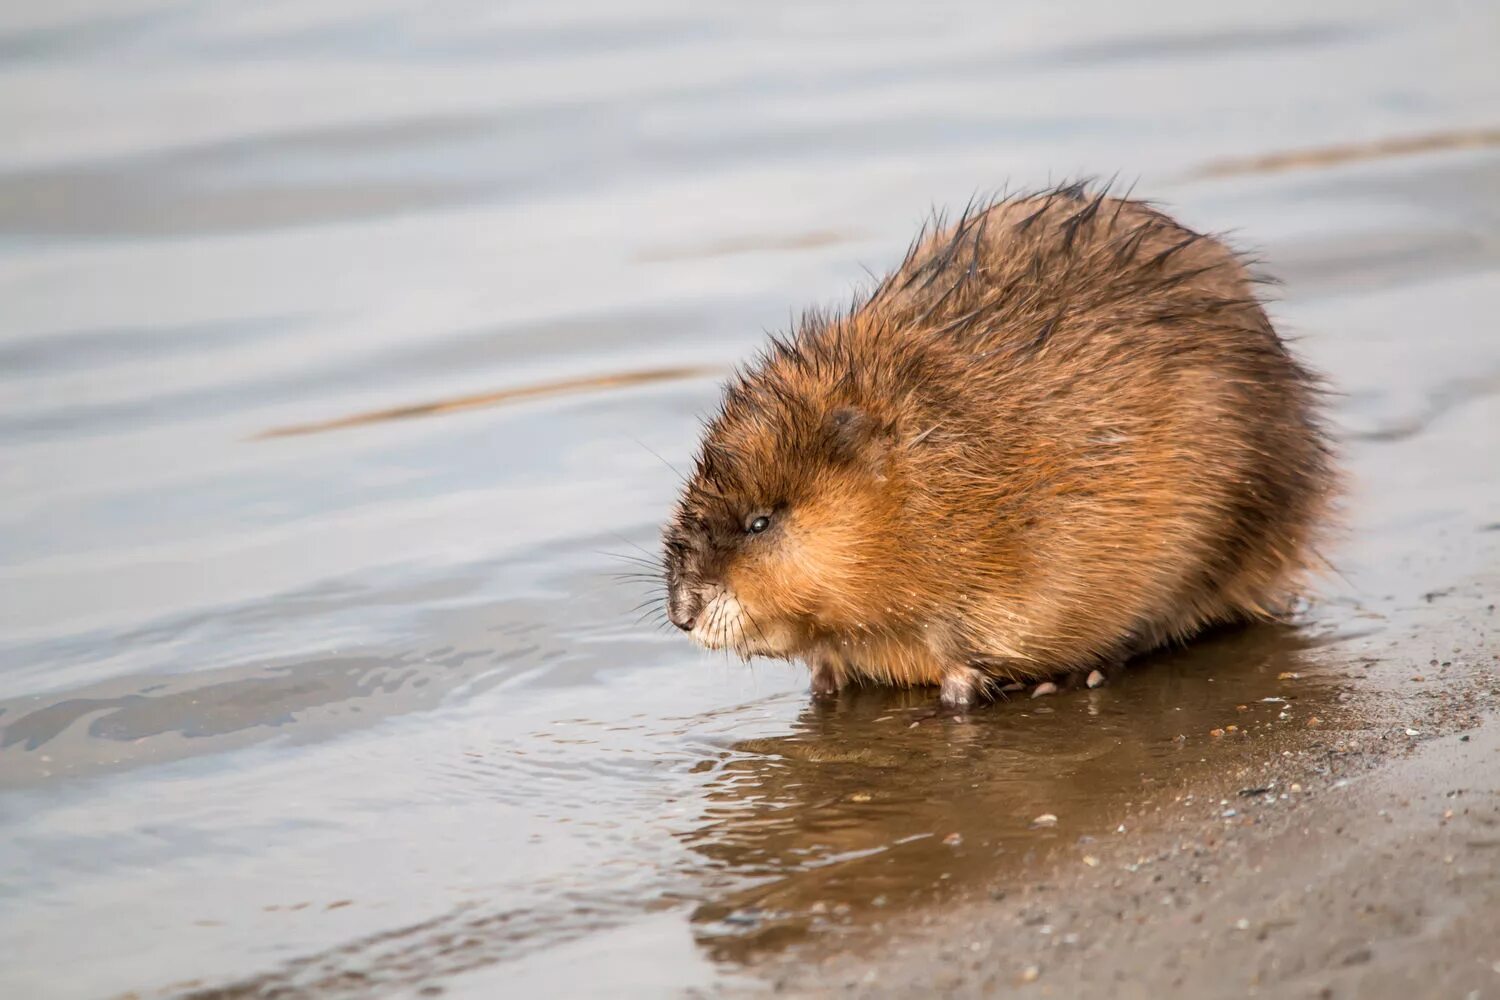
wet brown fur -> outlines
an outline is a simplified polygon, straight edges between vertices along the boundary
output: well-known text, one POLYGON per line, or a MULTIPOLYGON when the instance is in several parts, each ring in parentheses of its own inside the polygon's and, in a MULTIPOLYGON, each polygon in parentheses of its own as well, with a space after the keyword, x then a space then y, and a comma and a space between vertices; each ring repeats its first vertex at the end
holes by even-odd
POLYGON ((924 228, 897 270, 842 314, 810 313, 729 384, 665 539, 670 616, 708 645, 802 660, 814 668, 814 690, 825 694, 856 678, 898 685, 943 684, 945 701, 961 702, 987 679, 1031 679, 1106 665, 1219 624, 1277 616, 1302 587, 1330 511, 1337 478, 1319 416, 1319 382, 1290 355, 1262 310, 1244 262, 1217 239, 1187 230, 1147 204, 1073 186, 994 202, 924 228), (761 514, 772 520, 761 534, 745 530, 761 514))

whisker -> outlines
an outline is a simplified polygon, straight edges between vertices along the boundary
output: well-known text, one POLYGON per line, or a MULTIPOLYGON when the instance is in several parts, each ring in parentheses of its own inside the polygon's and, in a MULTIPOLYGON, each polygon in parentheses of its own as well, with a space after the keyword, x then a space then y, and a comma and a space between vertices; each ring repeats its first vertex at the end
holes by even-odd
POLYGON ((603 551, 598 551, 597 554, 606 556, 613 559, 644 567, 657 568, 661 566, 660 558, 634 554, 603 551))
MULTIPOLYGON (((760 641, 762 648, 768 647, 769 645, 764 633, 754 616, 751 613, 747 605, 741 603, 740 608, 743 615, 748 619, 755 630, 757 636, 760 641)), ((747 661, 751 658, 747 655, 743 657, 747 661)))
POLYGON ((622 542, 634 548, 647 558, 655 561, 656 557, 653 553, 646 549, 638 543, 616 531, 610 531, 609 533, 622 542))
POLYGON ((631 436, 633 441, 657 459, 676 475, 681 486, 686 486, 688 482, 687 477, 669 461, 656 451, 639 439, 631 436))

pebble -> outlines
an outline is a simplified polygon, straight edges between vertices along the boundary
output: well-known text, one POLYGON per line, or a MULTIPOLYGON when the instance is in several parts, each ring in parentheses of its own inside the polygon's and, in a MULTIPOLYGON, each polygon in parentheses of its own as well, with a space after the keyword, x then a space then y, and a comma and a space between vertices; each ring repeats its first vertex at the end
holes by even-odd
POLYGON ((1105 676, 1102 671, 1095 669, 1087 676, 1086 682, 1087 687, 1091 689, 1101 687, 1105 682, 1105 676))
POLYGON ((1090 867, 1097 867, 1100 863, 1100 859, 1093 855, 1085 855, 1082 859, 1084 864, 1090 867))
POLYGON ((958 846, 962 844, 963 838, 961 834, 957 832, 952 832, 943 839, 943 844, 950 846, 958 846))
POLYGON ((1305 723, 1306 727, 1311 728, 1318 727, 1321 723, 1321 719, 1316 716, 1312 716, 1305 723))
POLYGON ((1036 817, 1030 825, 1034 828, 1046 828, 1055 827, 1058 823, 1058 818, 1055 814, 1045 813, 1036 817))
POLYGON ((1022 982, 1027 983, 1035 982, 1040 977, 1040 969, 1034 965, 1030 965, 1025 968, 1021 975, 1022 982))
POLYGON ((1225 730, 1221 728, 1216 728, 1210 731, 1210 735, 1216 738, 1225 736, 1225 730))
POLYGON ((1031 697, 1035 698, 1056 693, 1059 687, 1054 683, 1049 681, 1037 685, 1032 692, 1031 697))

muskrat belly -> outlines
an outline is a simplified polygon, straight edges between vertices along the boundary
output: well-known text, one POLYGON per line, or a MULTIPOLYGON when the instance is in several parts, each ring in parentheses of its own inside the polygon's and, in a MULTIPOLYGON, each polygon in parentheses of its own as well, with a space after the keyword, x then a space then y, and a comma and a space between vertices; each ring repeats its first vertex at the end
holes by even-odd
POLYGON ((937 654, 924 642, 890 637, 866 638, 830 644, 807 658, 810 666, 832 672, 840 686, 850 681, 865 681, 899 687, 915 687, 939 685, 952 666, 951 660, 937 654))

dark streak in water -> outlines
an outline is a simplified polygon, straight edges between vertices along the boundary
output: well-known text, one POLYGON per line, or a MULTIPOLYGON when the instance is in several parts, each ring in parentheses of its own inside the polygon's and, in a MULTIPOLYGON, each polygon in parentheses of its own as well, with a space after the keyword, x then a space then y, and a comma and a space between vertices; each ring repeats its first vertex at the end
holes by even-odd
POLYGON ((636 256, 637 260, 651 262, 673 260, 687 260, 766 251, 820 248, 851 241, 856 238, 856 234, 832 230, 817 230, 798 234, 730 237, 694 246, 663 247, 645 250, 636 256))
POLYGON ((317 422, 284 426, 259 433, 252 440, 318 433, 389 421, 431 416, 552 396, 711 376, 721 374, 721 369, 703 366, 684 366, 568 379, 373 411, 317 422))
POLYGON ((1450 150, 1483 148, 1500 144, 1500 128, 1478 128, 1415 136, 1386 138, 1372 141, 1277 153, 1245 158, 1212 161, 1192 172, 1189 177, 1223 177, 1244 174, 1262 174, 1298 169, 1321 168, 1352 162, 1450 150))

